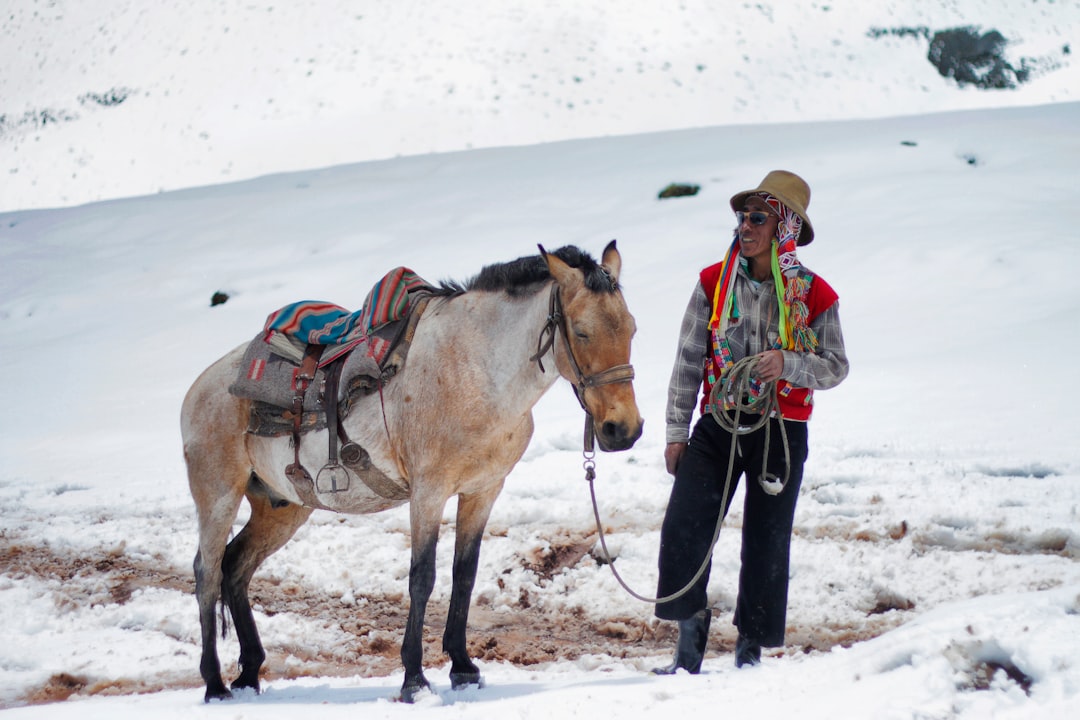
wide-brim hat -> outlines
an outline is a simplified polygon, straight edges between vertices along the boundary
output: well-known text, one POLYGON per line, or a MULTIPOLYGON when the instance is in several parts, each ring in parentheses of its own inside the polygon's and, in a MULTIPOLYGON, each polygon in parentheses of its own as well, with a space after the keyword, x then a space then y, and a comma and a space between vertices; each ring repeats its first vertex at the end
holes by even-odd
POLYGON ((810 188, 802 178, 792 172, 781 170, 775 170, 768 173, 757 188, 738 193, 731 198, 730 205, 735 212, 743 210, 746 200, 749 196, 764 192, 773 196, 779 200, 789 209, 795 212, 802 220, 802 225, 797 243, 800 246, 808 245, 814 239, 814 230, 806 212, 810 199, 810 188))

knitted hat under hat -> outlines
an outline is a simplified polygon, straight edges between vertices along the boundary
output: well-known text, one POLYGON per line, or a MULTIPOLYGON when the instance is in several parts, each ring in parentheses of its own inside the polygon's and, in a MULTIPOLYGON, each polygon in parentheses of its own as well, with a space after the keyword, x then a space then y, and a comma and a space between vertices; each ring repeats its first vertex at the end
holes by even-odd
POLYGON ((802 227, 796 244, 802 246, 810 244, 814 237, 814 231, 806 212, 810 199, 810 188, 802 178, 792 172, 780 170, 775 170, 768 173, 757 188, 738 193, 731 198, 730 205, 735 212, 743 210, 747 198, 758 193, 768 193, 780 201, 789 209, 796 213, 802 221, 802 227))

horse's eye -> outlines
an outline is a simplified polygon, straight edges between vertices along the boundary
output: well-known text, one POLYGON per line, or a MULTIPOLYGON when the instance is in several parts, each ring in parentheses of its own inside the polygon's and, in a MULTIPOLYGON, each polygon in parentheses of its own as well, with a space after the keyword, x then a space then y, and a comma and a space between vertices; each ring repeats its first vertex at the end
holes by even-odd
POLYGON ((586 333, 579 330, 575 330, 574 333, 577 338, 582 341, 587 342, 589 339, 589 335, 586 333))

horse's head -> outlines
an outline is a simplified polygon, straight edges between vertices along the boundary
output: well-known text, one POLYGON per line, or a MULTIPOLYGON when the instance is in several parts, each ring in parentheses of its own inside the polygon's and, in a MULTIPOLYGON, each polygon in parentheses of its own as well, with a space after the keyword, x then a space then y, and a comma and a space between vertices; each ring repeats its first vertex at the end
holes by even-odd
POLYGON ((543 252, 549 270, 557 285, 558 293, 553 295, 553 302, 562 305, 552 315, 561 315, 561 335, 564 342, 555 342, 555 358, 560 374, 574 384, 579 401, 592 418, 597 440, 602 451, 615 451, 629 449, 641 435, 643 422, 637 406, 632 382, 633 370, 630 364, 631 340, 636 330, 636 325, 617 283, 622 259, 613 240, 604 250, 600 267, 574 268, 554 255, 543 252))

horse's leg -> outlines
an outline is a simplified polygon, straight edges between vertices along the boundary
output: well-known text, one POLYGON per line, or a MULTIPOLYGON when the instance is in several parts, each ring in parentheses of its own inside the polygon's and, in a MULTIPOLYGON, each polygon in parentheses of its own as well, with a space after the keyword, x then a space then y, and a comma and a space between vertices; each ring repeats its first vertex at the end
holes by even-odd
POLYGON ((223 575, 222 592, 232 615, 240 648, 240 675, 231 685, 231 689, 250 688, 259 691, 259 674, 265 655, 250 606, 248 590, 252 576, 265 559, 282 547, 308 519, 312 510, 306 507, 290 504, 275 508, 264 494, 247 493, 248 500, 251 505, 251 517, 240 533, 227 545, 222 565, 223 575))
POLYGON ((217 637, 216 606, 221 597, 222 577, 222 563, 227 541, 243 495, 243 484, 220 484, 212 481, 219 476, 207 470, 205 461, 201 461, 191 453, 186 453, 189 467, 189 478, 196 503, 199 529, 199 547, 194 562, 197 601, 199 609, 202 640, 202 652, 200 664, 200 673, 206 685, 205 700, 227 699, 232 696, 222 681, 216 643, 217 637), (217 489, 220 494, 215 495, 211 489, 217 489))
POLYGON ((450 658, 452 663, 450 673, 451 686, 455 689, 464 685, 481 683, 480 672, 469 656, 466 645, 467 624, 472 592, 475 584, 481 541, 492 507, 503 486, 501 482, 483 493, 459 496, 457 512, 455 554, 453 568, 453 584, 448 615, 443 640, 443 650, 450 658))
POLYGON ((401 650, 401 657, 405 672, 401 700, 411 703, 422 690, 431 688, 423 673, 423 626, 427 604, 434 586, 435 574, 436 549, 442 512, 446 498, 424 498, 413 496, 410 506, 411 540, 412 544, 409 583, 410 607, 401 650))
POLYGON ((228 394, 225 390, 235 377, 242 357, 242 349, 238 348, 202 373, 186 394, 181 409, 180 426, 190 491, 196 508, 199 536, 194 568, 202 638, 200 673, 206 685, 205 697, 207 701, 232 697, 222 680, 216 642, 217 629, 216 608, 222 589, 222 561, 229 536, 248 483, 251 469, 245 446, 245 434, 250 404, 228 394))

